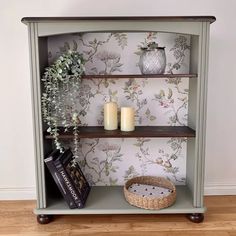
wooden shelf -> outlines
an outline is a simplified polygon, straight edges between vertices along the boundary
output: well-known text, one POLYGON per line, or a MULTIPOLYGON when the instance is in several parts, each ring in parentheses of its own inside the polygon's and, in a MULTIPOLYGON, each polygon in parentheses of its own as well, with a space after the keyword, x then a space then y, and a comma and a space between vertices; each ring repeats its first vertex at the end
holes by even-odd
POLYGON ((150 74, 146 75, 142 74, 119 74, 121 75, 115 74, 117 75, 85 75, 81 78, 86 79, 116 79, 139 78, 196 78, 197 76, 197 74, 150 74))
POLYGON ((122 186, 97 186, 92 188, 87 200, 85 207, 82 209, 70 209, 66 203, 63 198, 48 198, 47 203, 47 207, 42 209, 35 209, 35 214, 87 214, 158 214, 181 213, 203 213, 205 210, 205 208, 194 208, 193 203, 192 195, 187 186, 177 186, 177 198, 175 203, 171 206, 167 208, 159 210, 147 210, 139 208, 132 206, 125 200, 122 186))
MULTIPOLYGON (((148 137, 155 137, 159 138, 164 137, 195 137, 195 131, 192 129, 186 126, 136 126, 134 131, 128 132, 124 132, 119 130, 107 131, 109 130, 104 130, 103 126, 89 126, 85 127, 80 127, 79 132, 79 138, 127 138, 148 137)), ((58 137, 61 139, 70 139, 74 137, 72 131, 68 131, 67 133, 63 133, 58 137)), ((47 133, 45 133, 45 138, 48 139, 52 139, 53 137, 47 133)))

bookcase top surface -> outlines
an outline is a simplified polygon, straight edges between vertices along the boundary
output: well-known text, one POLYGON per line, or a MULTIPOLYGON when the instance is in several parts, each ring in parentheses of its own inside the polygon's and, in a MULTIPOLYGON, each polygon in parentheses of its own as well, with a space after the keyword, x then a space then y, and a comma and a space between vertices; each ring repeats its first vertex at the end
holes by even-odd
POLYGON ((152 21, 173 22, 208 22, 212 23, 216 20, 216 16, 92 16, 94 17, 88 16, 85 16, 81 17, 23 17, 21 21, 26 24, 32 22, 50 22, 71 21, 76 21, 87 20, 91 21, 96 20, 104 20, 125 21, 129 20, 146 21, 152 21))

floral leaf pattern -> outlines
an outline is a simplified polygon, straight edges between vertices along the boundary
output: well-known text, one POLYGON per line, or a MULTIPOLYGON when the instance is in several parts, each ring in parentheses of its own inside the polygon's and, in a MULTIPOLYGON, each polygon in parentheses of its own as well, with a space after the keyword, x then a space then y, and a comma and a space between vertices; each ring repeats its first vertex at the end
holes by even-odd
POLYGON ((140 176, 138 175, 140 174, 136 171, 134 166, 132 165, 125 171, 124 180, 126 181, 134 177, 140 176))
POLYGON ((103 51, 98 53, 97 52, 96 56, 100 61, 104 63, 104 69, 99 72, 98 74, 106 75, 109 74, 113 74, 115 72, 119 72, 123 71, 119 68, 124 64, 120 63, 120 56, 119 54, 114 52, 103 51))
POLYGON ((144 38, 142 42, 141 42, 137 45, 137 49, 134 53, 139 56, 140 56, 142 52, 141 48, 146 47, 147 47, 147 46, 150 42, 157 41, 157 34, 159 33, 155 32, 147 32, 144 36, 144 38))
POLYGON ((181 35, 175 39, 175 43, 173 47, 169 50, 172 51, 174 56, 176 60, 174 63, 168 63, 168 68, 169 66, 168 73, 173 73, 173 71, 178 71, 181 67, 181 66, 184 62, 185 55, 186 51, 189 51, 190 49, 190 45, 188 45, 186 36, 181 35))
POLYGON ((175 99, 173 97, 173 89, 169 87, 168 86, 168 90, 167 94, 162 88, 159 92, 159 93, 154 95, 154 99, 152 100, 158 101, 159 105, 160 106, 164 109, 166 110, 166 114, 169 114, 169 119, 168 124, 173 126, 176 125, 180 125, 182 126, 187 125, 187 116, 188 96, 188 90, 184 88, 181 92, 180 84, 184 81, 179 78, 172 78, 165 81, 169 84, 170 84, 174 85, 174 89, 177 91, 178 97, 176 98, 179 102, 179 103, 176 107, 175 103, 175 99))
MULTIPOLYGON (((186 142, 186 139, 180 138, 172 138, 167 141, 167 144, 170 145, 171 152, 166 152, 164 148, 159 148, 157 154, 151 155, 150 150, 149 152, 149 147, 146 147, 146 143, 151 141, 150 139, 142 138, 138 138, 136 143, 134 145, 138 147, 139 147, 139 151, 136 155, 136 156, 143 157, 143 159, 145 159, 147 163, 154 165, 159 165, 157 166, 162 167, 168 178, 173 180, 178 183, 184 182, 186 178, 181 177, 179 179, 177 175, 179 171, 179 167, 178 166, 174 166, 176 161, 181 154, 183 143, 186 142)), ((147 170, 145 169, 142 173, 147 174, 147 170)))
POLYGON ((123 49, 127 46, 127 39, 128 41, 127 34, 125 33, 114 33, 114 36, 117 41, 119 46, 123 49))
MULTIPOLYGON (((156 138, 120 139, 104 139, 81 139, 79 145, 79 154, 77 160, 91 185, 123 185, 126 180, 139 175, 159 175, 164 176, 177 184, 185 184, 186 166, 186 139, 180 138, 156 138)), ((188 103, 188 78, 179 78, 157 79, 153 78, 141 79, 83 79, 79 90, 76 95, 77 101, 76 108, 80 117, 81 125, 103 125, 103 104, 108 101, 116 101, 119 106, 134 106, 136 113, 136 125, 187 125, 188 103)), ((168 34, 154 32, 140 33, 95 33, 73 34, 48 37, 48 48, 49 62, 51 62, 62 53, 69 49, 81 51, 85 58, 86 74, 131 74, 140 73, 137 63, 139 59, 139 48, 148 42, 155 41, 161 46, 166 46, 167 64, 166 73, 189 73, 189 65, 190 37, 186 35, 168 34)), ((67 108, 67 117, 71 115, 71 105, 68 99, 67 108)), ((73 142, 65 141, 64 145, 73 147, 73 142)))

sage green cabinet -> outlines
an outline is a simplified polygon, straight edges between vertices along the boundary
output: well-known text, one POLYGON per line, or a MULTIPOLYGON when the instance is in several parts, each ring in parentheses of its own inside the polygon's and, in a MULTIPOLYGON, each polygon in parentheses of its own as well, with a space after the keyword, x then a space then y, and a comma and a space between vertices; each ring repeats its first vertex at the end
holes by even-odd
MULTIPOLYGON (((206 114, 207 94, 207 72, 208 66, 209 32, 210 24, 215 21, 215 17, 210 16, 194 17, 79 17, 69 18, 58 17, 46 18, 23 18, 22 22, 28 26, 30 50, 31 72, 31 84, 33 112, 35 155, 36 180, 37 196, 37 206, 34 213, 38 215, 38 222, 47 224, 50 220, 50 215, 63 214, 160 214, 185 213, 190 214, 190 219, 195 222, 199 222, 203 220, 203 214, 205 210, 203 203, 204 171, 205 147, 206 114), (115 32, 113 31, 126 32, 147 32, 151 31, 186 34, 191 35, 191 43, 190 74, 184 76, 189 78, 188 127, 195 131, 193 137, 187 137, 187 162, 186 185, 177 187, 177 199, 175 204, 168 208, 160 210, 146 210, 134 207, 130 205, 125 201, 121 187, 117 186, 110 187, 106 186, 100 186, 93 187, 86 204, 86 208, 70 210, 62 199, 55 198, 49 194, 44 161, 44 157, 52 148, 51 140, 48 140, 44 135, 45 128, 42 120, 41 107, 41 76, 45 68, 48 64, 48 59, 47 38, 54 35, 84 32, 115 32)), ((150 135, 145 134, 146 138, 150 135)))

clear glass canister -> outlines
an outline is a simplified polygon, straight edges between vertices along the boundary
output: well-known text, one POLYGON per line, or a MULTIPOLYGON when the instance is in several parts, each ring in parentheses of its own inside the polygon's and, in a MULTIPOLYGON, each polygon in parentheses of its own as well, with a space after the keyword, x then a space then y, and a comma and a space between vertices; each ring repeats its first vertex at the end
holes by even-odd
POLYGON ((139 65, 140 70, 142 74, 162 74, 165 72, 166 64, 166 60, 165 47, 158 47, 154 49, 142 49, 142 52, 140 56, 139 65))

